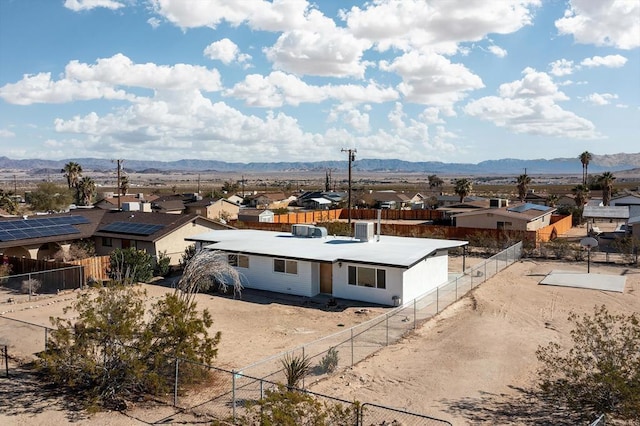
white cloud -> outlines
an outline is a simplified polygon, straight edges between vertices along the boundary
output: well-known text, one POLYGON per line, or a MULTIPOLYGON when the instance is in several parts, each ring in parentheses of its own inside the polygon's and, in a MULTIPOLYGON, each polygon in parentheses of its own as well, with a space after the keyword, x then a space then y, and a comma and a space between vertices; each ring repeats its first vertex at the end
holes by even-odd
POLYGON ((567 100, 568 98, 563 92, 559 91, 557 86, 548 74, 542 72, 538 72, 531 68, 526 68, 523 72, 525 78, 513 82, 500 85, 499 90, 500 96, 504 98, 548 98, 554 100, 567 100))
POLYGON ((499 89, 499 96, 489 96, 472 101, 465 106, 464 110, 468 115, 492 122, 499 127, 504 127, 516 133, 521 133, 578 139, 592 139, 600 136, 596 131, 592 122, 563 109, 555 102, 569 99, 566 95, 559 91, 549 75, 526 67, 523 79, 501 85, 499 89))
POLYGON ((576 41, 583 44, 594 44, 600 46, 611 46, 623 49, 632 49, 640 46, 640 4, 637 0, 570 0, 570 6, 565 12, 564 17, 557 20, 555 24, 561 35, 573 35, 576 41))
POLYGON ((286 104, 296 106, 302 103, 318 103, 328 99, 335 99, 343 102, 354 103, 373 102, 378 103, 398 99, 398 94, 393 88, 383 88, 372 82, 365 86, 352 84, 346 85, 334 85, 314 86, 308 84, 296 76, 279 71, 275 71, 266 76, 255 74, 248 75, 242 82, 238 83, 231 89, 225 91, 225 95, 244 100, 247 105, 262 107, 279 107, 286 104))
POLYGON ((561 59, 550 63, 551 70, 549 72, 555 76, 563 76, 572 74, 574 70, 574 62, 566 59, 561 59))
POLYGON ((79 100, 103 99, 120 100, 126 99, 133 100, 133 96, 122 90, 116 90, 110 85, 95 81, 80 81, 64 79, 53 81, 50 73, 41 73, 34 75, 25 75, 22 80, 14 84, 10 84, 0 87, 0 97, 9 103, 19 105, 30 105, 36 103, 64 103, 79 100))
POLYGON ((76 12, 94 9, 95 8, 105 8, 113 10, 116 10, 125 6, 122 2, 114 0, 65 0, 64 7, 65 7, 76 12))
POLYGON ((147 22, 151 27, 155 29, 159 27, 161 23, 162 22, 158 19, 154 17, 147 19, 147 22))
POLYGON ((16 136, 15 133, 7 129, 4 129, 0 128, 0 138, 12 138, 16 136))
POLYGON ((219 60, 227 65, 235 61, 242 63, 251 59, 250 55, 241 53, 237 45, 228 38, 223 39, 215 42, 206 47, 204 51, 205 56, 210 58, 219 60))
POLYGON ((454 54, 458 49, 458 43, 462 41, 477 41, 483 39, 488 33, 505 34, 514 32, 532 23, 533 17, 532 9, 541 3, 537 0, 463 1, 438 1, 428 2, 421 0, 377 0, 365 3, 364 7, 353 6, 350 10, 342 12, 341 16, 355 36, 376 42, 379 49, 384 51, 393 48, 409 51, 414 48, 448 54, 454 54))
POLYGON ((347 103, 334 106, 331 110, 326 121, 331 122, 342 121, 357 132, 360 133, 367 133, 370 129, 369 114, 361 112, 355 105, 347 103))
POLYGON ((627 58, 623 56, 615 54, 617 55, 609 55, 604 57, 600 56, 594 56, 590 58, 585 58, 581 63, 582 66, 589 67, 596 67, 603 66, 609 68, 619 68, 624 66, 627 62, 627 58))
POLYGON ((217 70, 209 70, 204 67, 182 64, 164 66, 151 63, 135 64, 128 58, 120 53, 110 58, 98 59, 95 65, 71 61, 65 68, 64 77, 56 81, 52 80, 50 72, 33 75, 25 75, 21 81, 0 87, 0 97, 11 104, 28 105, 35 103, 62 103, 80 100, 103 99, 113 99, 134 101, 136 97, 116 87, 124 86, 157 90, 188 90, 194 88, 207 91, 215 91, 221 88, 220 76, 217 70))
POLYGON ((358 39, 344 29, 336 26, 334 21, 326 17, 319 12, 313 10, 309 13, 306 28, 287 31, 281 34, 274 45, 264 49, 266 56, 273 64, 274 68, 300 75, 309 75, 339 77, 349 77, 364 78, 366 67, 370 64, 362 61, 363 52, 371 47, 371 43, 366 40, 358 39))
POLYGON ((507 52, 506 50, 498 46, 494 45, 490 45, 488 48, 489 51, 496 56, 501 58, 506 57, 508 53, 507 52))
POLYGON ((380 70, 394 72, 400 75, 404 81, 397 88, 405 96, 408 101, 435 106, 442 106, 451 105, 465 97, 467 91, 484 87, 482 80, 463 65, 451 63, 449 59, 437 54, 424 55, 414 51, 396 58, 391 64, 384 61, 380 62, 380 70))
POLYGON ((305 27, 305 17, 310 7, 309 3, 305 0, 275 0, 271 1, 257 0, 201 0, 190 2, 182 0, 150 0, 154 11, 169 21, 182 28, 210 27, 214 28, 220 23, 225 21, 235 27, 246 22, 252 29, 271 31, 285 31, 305 27))
POLYGON ((590 103, 594 105, 601 106, 607 105, 611 103, 611 100, 618 99, 618 95, 614 94, 606 93, 592 93, 585 97, 583 101, 590 103))

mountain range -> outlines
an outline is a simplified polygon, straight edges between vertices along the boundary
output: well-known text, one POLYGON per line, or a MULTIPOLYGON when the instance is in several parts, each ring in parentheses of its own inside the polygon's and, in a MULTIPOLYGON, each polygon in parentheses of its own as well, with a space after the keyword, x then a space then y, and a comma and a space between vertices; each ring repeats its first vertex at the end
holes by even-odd
MULTIPOLYGON (((525 172, 530 175, 543 174, 562 174, 581 175, 583 166, 577 156, 573 158, 537 159, 534 160, 504 159, 483 161, 476 164, 468 163, 412 162, 394 159, 356 159, 353 164, 354 171, 417 173, 457 175, 517 175, 525 172)), ((233 163, 211 160, 184 159, 175 161, 166 161, 124 160, 124 169, 131 172, 149 173, 168 172, 244 172, 249 173, 272 172, 317 172, 330 169, 339 170, 347 170, 348 161, 282 162, 233 163)), ((61 160, 23 159, 15 160, 0 156, 0 170, 14 170, 58 172, 70 161, 79 163, 85 171, 96 171, 109 170, 115 167, 114 161, 94 158, 73 158, 61 160)), ((640 153, 631 154, 622 153, 610 155, 594 155, 588 166, 589 173, 630 171, 640 168, 640 153)))

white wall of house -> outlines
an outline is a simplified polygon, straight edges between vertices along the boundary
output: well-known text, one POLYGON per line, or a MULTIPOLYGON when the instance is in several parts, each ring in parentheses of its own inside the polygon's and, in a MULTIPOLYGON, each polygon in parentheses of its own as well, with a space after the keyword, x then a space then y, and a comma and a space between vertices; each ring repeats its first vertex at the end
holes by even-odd
POLYGON ((403 296, 402 303, 408 302, 434 289, 448 280, 448 255, 446 251, 442 251, 433 256, 426 258, 409 269, 405 270, 403 274, 403 296))
MULTIPOLYGON (((249 255, 249 268, 238 267, 237 270, 244 276, 243 285, 248 288, 264 290, 297 295, 311 297, 319 294, 319 280, 317 279, 314 285, 312 275, 313 266, 318 267, 316 263, 297 260, 297 273, 293 274, 283 273, 274 271, 274 258, 262 256, 249 255)), ((315 271, 316 277, 319 275, 319 271, 315 271)))
POLYGON ((393 296, 403 297, 403 268, 386 267, 380 266, 359 264, 355 263, 342 262, 342 266, 338 263, 334 264, 333 269, 333 296, 340 298, 356 300, 386 305, 394 305, 393 296), (348 284, 348 266, 365 267, 383 269, 386 271, 386 288, 384 289, 352 285, 348 284))

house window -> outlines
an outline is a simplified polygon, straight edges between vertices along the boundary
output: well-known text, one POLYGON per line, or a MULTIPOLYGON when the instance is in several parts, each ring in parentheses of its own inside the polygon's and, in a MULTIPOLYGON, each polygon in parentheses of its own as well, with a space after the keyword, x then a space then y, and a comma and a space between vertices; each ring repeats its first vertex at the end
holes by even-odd
POLYGON ((107 247, 112 247, 113 243, 112 238, 106 237, 102 237, 102 246, 107 247))
POLYGON ((364 267, 348 266, 348 284, 351 285, 361 286, 384 289, 386 288, 386 270, 382 269, 364 267))
POLYGON ((274 259, 274 266, 273 268, 274 272, 284 273, 289 274, 297 274, 297 261, 286 260, 282 259, 274 259))
POLYGON ((228 257, 228 262, 230 266, 238 267, 243 268, 249 268, 249 257, 245 255, 237 255, 229 254, 228 257))

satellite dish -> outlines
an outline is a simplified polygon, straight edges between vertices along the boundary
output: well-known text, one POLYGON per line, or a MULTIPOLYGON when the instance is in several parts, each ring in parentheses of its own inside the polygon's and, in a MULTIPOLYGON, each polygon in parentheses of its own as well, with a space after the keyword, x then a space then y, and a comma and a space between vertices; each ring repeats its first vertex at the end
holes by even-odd
POLYGON ((595 238, 591 237, 586 237, 580 240, 580 242, 581 246, 586 247, 584 248, 590 249, 598 246, 598 242, 595 238))

